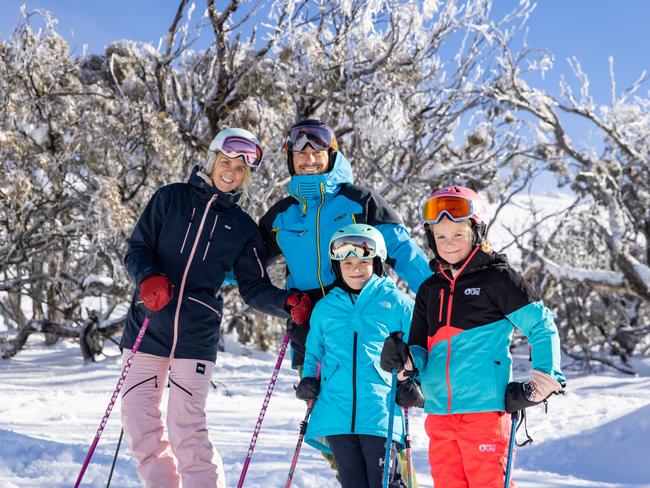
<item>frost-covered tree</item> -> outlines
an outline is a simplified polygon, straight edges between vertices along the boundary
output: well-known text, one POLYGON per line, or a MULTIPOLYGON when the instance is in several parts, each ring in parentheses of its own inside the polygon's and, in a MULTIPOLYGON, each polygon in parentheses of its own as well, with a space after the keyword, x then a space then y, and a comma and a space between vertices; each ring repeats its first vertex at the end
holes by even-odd
MULTIPOLYGON (((117 303, 123 301, 129 284, 121 263, 125 241, 144 201, 140 194, 166 181, 170 172, 176 172, 182 145, 175 126, 149 102, 131 99, 112 89, 112 67, 107 64, 99 78, 92 63, 72 59, 65 40, 56 33, 52 19, 46 13, 40 17, 45 23, 44 28, 36 33, 30 26, 31 14, 25 13, 25 20, 15 31, 10 41, 0 44, 0 141, 0 227, 1 299, 0 303, 5 323, 26 332, 55 324, 79 324, 89 316, 81 307, 91 307, 100 318, 106 317, 117 303), (99 301, 86 299, 101 296, 104 310, 99 310, 99 301)), ((19 340, 9 348, 10 355, 21 345, 19 340)))
POLYGON ((618 93, 611 57, 611 100, 606 104, 597 104, 590 94, 588 77, 576 59, 569 60, 577 81, 577 92, 569 81, 562 79, 560 97, 553 97, 523 80, 530 71, 551 69, 552 57, 526 50, 515 56, 507 50, 504 42, 504 54, 499 58, 502 69, 500 79, 489 91, 489 95, 506 109, 516 111, 519 119, 529 121, 529 143, 541 155, 538 167, 554 173, 577 197, 574 204, 557 215, 555 227, 545 232, 536 220, 527 231, 528 239, 517 236, 517 242, 524 251, 529 276, 539 285, 553 309, 557 311, 566 353, 588 364, 596 360, 629 371, 627 360, 633 353, 648 353, 650 347, 650 98, 639 93, 645 74, 628 89, 618 93), (592 127, 592 142, 572 141, 566 123, 568 117, 579 117, 592 127), (611 359, 619 357, 622 364, 611 359))
MULTIPOLYGON (((131 286, 121 262, 130 231, 149 196, 160 185, 184 179, 193 166, 201 163, 212 136, 224 126, 244 126, 259 135, 265 146, 265 163, 253 178, 250 214, 257 219, 282 195, 288 176, 282 147, 287 130, 298 118, 319 117, 335 127, 343 152, 351 159, 358 182, 381 191, 421 239, 422 228, 417 224, 419 203, 432 188, 448 183, 467 184, 485 193, 498 211, 542 170, 558 173, 580 198, 571 219, 564 219, 551 240, 530 230, 516 241, 525 248, 524 263, 557 312, 570 353, 583 358, 611 346, 614 335, 627 353, 638 350, 647 338, 648 191, 647 186, 648 102, 632 89, 605 108, 598 107, 583 93, 577 102, 566 83, 562 102, 523 82, 529 72, 550 70, 549 58, 526 49, 513 53, 513 43, 533 8, 526 0, 501 19, 494 19, 491 0, 444 1, 336 1, 206 2, 203 7, 181 0, 158 46, 126 41, 111 43, 102 54, 73 57, 48 13, 27 13, 9 41, 0 42, 0 165, 0 308, 12 338, 4 347, 7 356, 15 353, 32 330, 87 337, 100 351, 102 335, 119 329, 121 310, 115 307, 128 301, 131 286), (593 121, 604 142, 598 151, 575 146, 567 136, 558 113, 572 113, 593 121), (589 313, 603 319, 602 340, 595 338, 589 313), (570 241, 578 232, 590 237, 583 243, 570 241), (554 242, 570 251, 557 252, 554 242)), ((282 324, 242 306, 234 289, 226 291, 224 329, 237 329, 241 339, 269 346, 282 324)), ((274 270, 275 282, 282 285, 281 262, 274 270)))

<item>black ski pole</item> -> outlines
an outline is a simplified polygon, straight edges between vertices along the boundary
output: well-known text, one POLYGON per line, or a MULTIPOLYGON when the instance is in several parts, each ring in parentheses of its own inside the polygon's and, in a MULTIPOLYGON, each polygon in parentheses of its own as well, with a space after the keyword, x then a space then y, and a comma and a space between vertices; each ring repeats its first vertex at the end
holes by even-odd
POLYGON ((117 459, 119 450, 120 448, 123 435, 124 432, 122 427, 119 437, 116 450, 114 456, 107 483, 106 488, 109 488, 117 459))

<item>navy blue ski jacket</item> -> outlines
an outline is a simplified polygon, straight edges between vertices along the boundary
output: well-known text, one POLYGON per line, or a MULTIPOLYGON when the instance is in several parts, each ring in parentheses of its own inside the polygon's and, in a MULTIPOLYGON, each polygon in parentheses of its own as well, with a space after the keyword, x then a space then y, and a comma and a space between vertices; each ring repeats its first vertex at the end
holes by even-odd
POLYGON ((277 288, 271 284, 266 272, 266 252, 258 227, 252 218, 237 205, 238 195, 224 193, 206 183, 197 173, 197 165, 187 183, 175 183, 162 187, 152 196, 133 231, 125 258, 125 265, 138 286, 134 292, 121 342, 123 348, 132 348, 147 311, 142 303, 138 303, 139 286, 143 279, 153 274, 162 274, 168 277, 174 287, 172 300, 161 310, 153 314, 139 350, 157 356, 215 361, 220 333, 223 299, 218 293, 227 271, 233 268, 239 287, 239 292, 246 303, 264 312, 286 318, 290 316, 284 309, 285 300, 291 293, 277 288))

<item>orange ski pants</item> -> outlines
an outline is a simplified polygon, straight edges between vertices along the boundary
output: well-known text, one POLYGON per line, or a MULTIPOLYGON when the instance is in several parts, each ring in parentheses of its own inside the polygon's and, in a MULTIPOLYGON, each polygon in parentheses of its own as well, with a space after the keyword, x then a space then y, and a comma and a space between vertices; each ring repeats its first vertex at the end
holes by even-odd
MULTIPOLYGON (((435 488, 503 488, 504 484, 511 424, 511 416, 503 412, 482 412, 478 413, 440 415, 428 415, 425 422, 425 429, 429 437, 429 461, 435 488)), ((511 481, 510 488, 515 486, 511 481)))

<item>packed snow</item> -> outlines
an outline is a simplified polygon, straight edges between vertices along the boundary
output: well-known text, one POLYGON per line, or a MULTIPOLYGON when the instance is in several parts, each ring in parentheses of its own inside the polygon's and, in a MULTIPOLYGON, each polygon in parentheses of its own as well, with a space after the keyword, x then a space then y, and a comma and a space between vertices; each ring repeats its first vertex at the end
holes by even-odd
MULTIPOLYGON (((71 340, 48 347, 34 334, 25 349, 13 359, 0 362, 0 488, 68 487, 73 485, 120 374, 119 352, 115 346, 105 348, 107 357, 96 363, 84 364, 77 344, 71 340)), ((535 443, 519 449, 515 462, 514 478, 520 488, 561 487, 650 487, 650 465, 647 461, 650 444, 650 358, 633 363, 640 375, 634 377, 606 371, 587 375, 568 368, 569 387, 565 396, 551 399, 547 414, 541 406, 528 410, 528 429, 535 443)), ((214 386, 208 398, 207 413, 211 439, 223 457, 228 486, 236 486, 251 436, 278 353, 251 350, 226 337, 226 352, 220 353, 213 375, 214 386)), ((305 407, 292 393, 297 377, 286 357, 269 405, 244 486, 248 488, 284 486, 305 407)), ((120 431, 119 402, 105 429, 82 484, 88 487, 105 487, 120 431)), ((329 488, 339 486, 325 460, 310 446, 304 444, 292 486, 299 488, 329 488)), ((411 413, 414 463, 420 488, 433 487, 427 461, 427 438, 423 429, 424 415, 421 410, 411 413)), ((128 457, 128 446, 123 442, 110 486, 140 487, 133 461, 128 457)), ((517 358, 516 377, 526 377, 526 354, 517 358)))

